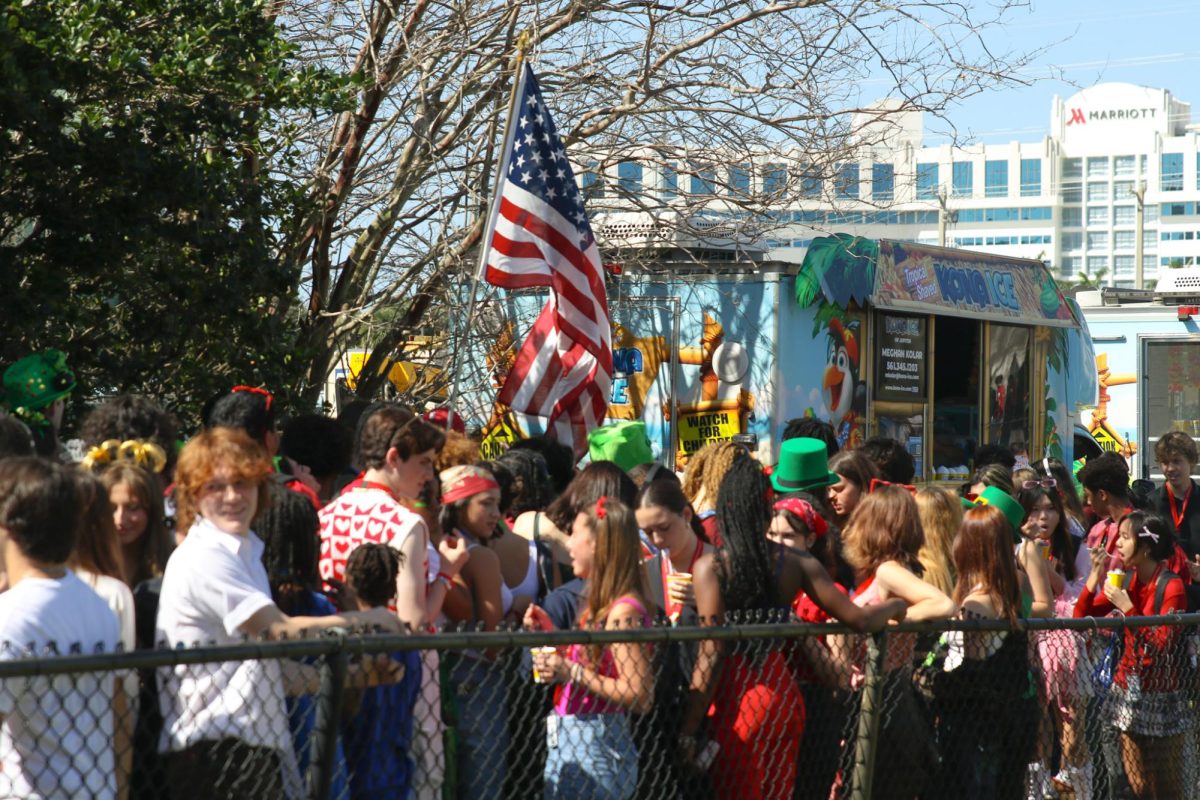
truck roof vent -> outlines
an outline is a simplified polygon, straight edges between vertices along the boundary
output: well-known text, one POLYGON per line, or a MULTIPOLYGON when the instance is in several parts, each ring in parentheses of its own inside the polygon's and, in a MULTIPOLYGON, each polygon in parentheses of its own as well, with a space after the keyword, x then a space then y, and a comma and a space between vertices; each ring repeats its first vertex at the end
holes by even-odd
POLYGON ((1195 298, 1200 300, 1200 269, 1194 268, 1169 269, 1162 271, 1155 290, 1158 295, 1165 299, 1178 300, 1195 298))

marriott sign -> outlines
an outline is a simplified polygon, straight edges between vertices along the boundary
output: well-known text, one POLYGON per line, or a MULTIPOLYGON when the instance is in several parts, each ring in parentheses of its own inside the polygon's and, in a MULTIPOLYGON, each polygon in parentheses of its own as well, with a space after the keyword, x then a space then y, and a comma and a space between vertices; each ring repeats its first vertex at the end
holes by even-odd
POLYGON ((1127 108, 1107 109, 1086 111, 1081 108, 1070 108, 1066 125, 1070 126, 1074 124, 1084 124, 1088 122, 1126 120, 1155 119, 1157 108, 1127 108))

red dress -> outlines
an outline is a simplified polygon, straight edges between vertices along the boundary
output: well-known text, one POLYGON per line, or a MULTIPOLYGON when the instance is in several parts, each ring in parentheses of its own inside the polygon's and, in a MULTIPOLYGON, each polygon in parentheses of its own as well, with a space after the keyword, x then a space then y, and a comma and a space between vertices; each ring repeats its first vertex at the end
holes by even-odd
POLYGON ((724 798, 792 800, 796 777, 797 759, 805 721, 804 700, 783 651, 773 650, 761 655, 734 653, 724 659, 710 714, 711 734, 720 747, 711 771, 716 796, 724 798))

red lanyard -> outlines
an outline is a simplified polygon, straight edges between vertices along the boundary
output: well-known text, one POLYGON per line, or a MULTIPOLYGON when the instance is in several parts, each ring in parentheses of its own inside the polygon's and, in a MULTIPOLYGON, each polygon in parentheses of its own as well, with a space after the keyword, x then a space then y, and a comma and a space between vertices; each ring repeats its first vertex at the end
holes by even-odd
POLYGON ((363 478, 355 484, 352 484, 354 489, 370 489, 382 491, 388 495, 394 502, 401 503, 395 495, 390 487, 382 483, 371 481, 363 478))
POLYGON ((1177 532, 1181 531, 1181 527, 1184 515, 1190 498, 1191 490, 1191 484, 1189 480, 1189 487, 1185 495, 1181 506, 1177 512, 1176 507, 1175 498, 1169 482, 1166 487, 1169 505, 1173 521, 1177 532))
MULTIPOLYGON (((682 604, 673 604, 670 599, 667 577, 669 573, 669 554, 661 559, 660 566, 664 603, 668 616, 682 611, 682 604)), ((704 543, 697 537, 696 547, 688 567, 688 572, 694 575, 694 567, 703 552, 704 543)))

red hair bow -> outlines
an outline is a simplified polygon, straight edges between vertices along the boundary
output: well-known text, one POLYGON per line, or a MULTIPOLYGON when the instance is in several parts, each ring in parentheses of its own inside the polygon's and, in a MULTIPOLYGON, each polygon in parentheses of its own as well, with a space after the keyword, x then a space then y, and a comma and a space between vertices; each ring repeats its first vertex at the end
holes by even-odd
POLYGON ((596 502, 595 509, 595 514, 596 518, 602 520, 606 518, 606 506, 607 496, 600 496, 596 502))

